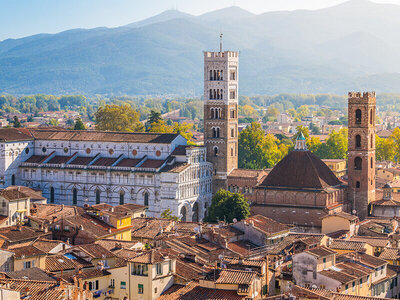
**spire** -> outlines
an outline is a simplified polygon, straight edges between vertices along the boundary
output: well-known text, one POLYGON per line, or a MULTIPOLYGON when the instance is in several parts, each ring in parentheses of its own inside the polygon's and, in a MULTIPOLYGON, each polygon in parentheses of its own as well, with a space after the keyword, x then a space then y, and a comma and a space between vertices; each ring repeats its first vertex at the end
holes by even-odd
POLYGON ((306 149, 307 151, 306 140, 302 132, 300 132, 300 133, 297 137, 296 139, 295 150, 299 150, 306 151, 306 149))
POLYGON ((220 52, 222 52, 223 46, 223 34, 221 31, 220 36, 220 52))

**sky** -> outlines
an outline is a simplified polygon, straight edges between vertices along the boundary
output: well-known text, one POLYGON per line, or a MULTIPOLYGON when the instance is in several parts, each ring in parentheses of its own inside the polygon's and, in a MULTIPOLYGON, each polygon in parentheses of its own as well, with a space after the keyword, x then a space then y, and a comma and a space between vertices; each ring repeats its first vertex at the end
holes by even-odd
MULTIPOLYGON (((235 5, 257 14, 270 11, 305 9, 318 9, 335 5, 345 2, 345 0, 0 0, 0 41, 9 38, 18 38, 40 33, 54 33, 75 28, 91 28, 103 26, 110 27, 116 27, 144 19, 155 15, 169 9, 175 9, 195 15, 199 15, 214 10, 235 5)), ((372 0, 375 2, 400 4, 400 0, 372 0)))

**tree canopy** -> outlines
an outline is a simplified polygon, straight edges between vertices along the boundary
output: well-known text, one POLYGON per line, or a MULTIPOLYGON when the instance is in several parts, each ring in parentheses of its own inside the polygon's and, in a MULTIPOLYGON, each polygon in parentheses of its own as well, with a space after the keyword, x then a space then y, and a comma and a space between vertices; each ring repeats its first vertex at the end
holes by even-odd
POLYGON ((205 219, 206 222, 210 222, 225 221, 230 223, 233 222, 233 219, 237 219, 239 221, 246 218, 250 216, 250 211, 249 204, 247 200, 242 194, 238 193, 233 193, 223 189, 221 189, 213 196, 212 203, 209 209, 208 214, 205 219))
POLYGON ((115 105, 105 104, 107 105, 99 107, 99 108, 95 114, 96 125, 96 129, 100 130, 113 131, 119 131, 140 132, 144 131, 144 126, 139 120, 141 115, 128 104, 119 105, 115 105))
POLYGON ((81 119, 82 118, 77 118, 75 121, 74 126, 74 130, 85 130, 86 128, 81 119))

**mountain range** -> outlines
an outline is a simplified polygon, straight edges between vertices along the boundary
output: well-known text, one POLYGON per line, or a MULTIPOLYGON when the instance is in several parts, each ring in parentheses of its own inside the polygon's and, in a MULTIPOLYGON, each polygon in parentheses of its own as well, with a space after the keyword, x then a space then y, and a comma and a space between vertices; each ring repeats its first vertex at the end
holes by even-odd
POLYGON ((223 32, 224 50, 240 50, 240 94, 249 95, 286 93, 331 93, 344 94, 351 90, 375 90, 379 92, 400 92, 400 6, 391 4, 379 4, 365 0, 352 0, 339 5, 319 10, 303 10, 270 12, 256 15, 237 7, 231 7, 196 16, 174 10, 170 10, 142 21, 115 28, 74 29, 56 34, 40 34, 18 39, 8 39, 0 42, 0 94, 31 94, 35 93, 58 94, 152 95, 157 96, 169 95, 198 96, 202 94, 203 81, 203 50, 217 50, 219 46, 219 34, 223 32))

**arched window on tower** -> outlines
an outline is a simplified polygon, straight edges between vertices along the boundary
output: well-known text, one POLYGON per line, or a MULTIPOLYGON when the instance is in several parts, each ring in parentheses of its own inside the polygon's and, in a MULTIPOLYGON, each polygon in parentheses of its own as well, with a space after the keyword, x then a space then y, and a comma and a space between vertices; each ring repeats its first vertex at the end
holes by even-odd
POLYGON ((234 148, 232 146, 231 151, 231 156, 234 156, 234 148))
POLYGON ((73 191, 73 200, 72 198, 73 205, 77 205, 77 189, 75 188, 74 187, 72 193, 73 191))
POLYGON ((362 170, 362 159, 360 157, 356 157, 354 160, 354 169, 357 170, 362 170))
POLYGON ((50 203, 54 203, 55 201, 55 192, 54 187, 51 187, 50 190, 50 203))
POLYGON ((120 192, 119 198, 120 198, 119 200, 119 204, 122 205, 124 204, 124 197, 125 193, 122 189, 120 192))
POLYGON ((220 80, 221 75, 219 70, 218 69, 217 76, 217 80, 220 80))
POLYGON ((361 146, 361 136, 360 135, 356 135, 355 139, 356 143, 356 148, 360 148, 361 146))
POLYGON ((211 108, 210 111, 210 118, 213 119, 215 118, 215 112, 214 108, 211 108))
POLYGON ((217 99, 217 92, 214 88, 213 93, 213 99, 217 99))
POLYGON ((373 134, 371 134, 371 137, 370 142, 371 146, 369 147, 373 148, 373 141, 374 143, 373 138, 373 134))
POLYGON ((96 199, 96 204, 100 204, 101 200, 100 201, 101 197, 100 199, 101 193, 102 192, 98 189, 97 188, 95 193, 96 199))
POLYGON ((221 76, 220 80, 223 80, 223 70, 221 70, 221 76))
POLYGON ((213 71, 211 69, 210 71, 210 80, 213 80, 213 76, 211 75, 213 75, 213 71))
POLYGON ((144 195, 144 204, 145 206, 149 206, 149 196, 148 192, 145 192, 144 195))
POLYGON ((213 93, 211 88, 209 91, 210 92, 209 97, 209 99, 213 99, 213 93))
POLYGON ((356 181, 356 188, 360 188, 360 181, 356 181))
POLYGON ((216 146, 213 148, 214 152, 214 156, 218 156, 218 152, 219 150, 217 146, 216 146))
POLYGON ((370 160, 370 167, 373 168, 373 157, 371 157, 370 160))
POLYGON ((216 138, 220 138, 220 129, 218 126, 216 129, 216 138))
POLYGON ((357 109, 355 113, 355 120, 356 124, 361 124, 361 122, 362 114, 360 109, 357 109))
POLYGON ((216 70, 214 70, 214 73, 213 80, 216 80, 216 70))
POLYGON ((373 111, 374 110, 370 109, 370 123, 372 126, 373 122, 373 111))

